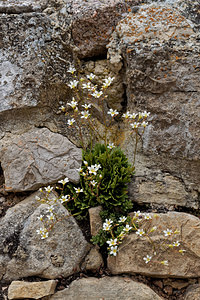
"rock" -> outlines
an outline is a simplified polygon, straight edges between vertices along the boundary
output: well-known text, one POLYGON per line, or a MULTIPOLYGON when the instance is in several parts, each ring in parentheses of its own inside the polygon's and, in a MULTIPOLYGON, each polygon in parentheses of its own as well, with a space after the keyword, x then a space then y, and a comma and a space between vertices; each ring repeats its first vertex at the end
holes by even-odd
POLYGON ((161 298, 152 290, 148 287, 142 283, 135 282, 128 278, 128 279, 121 277, 106 277, 98 279, 90 277, 92 278, 85 278, 72 282, 69 288, 63 290, 58 292, 49 299, 52 300, 61 300, 65 299, 72 300, 79 300, 81 296, 81 300, 106 299, 125 300, 129 299, 134 300, 161 300, 161 298))
POLYGON ((186 291, 185 295, 184 300, 199 300, 200 296, 200 284, 196 284, 189 286, 186 291))
POLYGON ((118 22, 122 18, 122 14, 127 11, 127 6, 124 1, 118 0, 108 0, 98 1, 92 0, 81 2, 78 0, 74 0, 72 6, 73 17, 72 28, 72 34, 73 40, 77 48, 77 52, 80 58, 97 56, 102 55, 106 56, 106 46, 113 31, 118 22))
MULTIPOLYGON (((1 65, 0 72, 1 76, 0 85, 0 112, 16 108, 29 107, 34 107, 39 103, 41 90, 44 81, 45 71, 45 64, 42 52, 50 41, 52 32, 50 21, 46 16, 32 13, 32 15, 23 14, 7 15, 1 15, 0 19, 1 37, 0 64, 1 65)), ((21 7, 26 7, 25 3, 20 1, 19 6, 13 2, 7 9, 17 10, 21 7)), ((31 6, 29 0, 29 10, 31 6)))
POLYGON ((20 1, 22 0, 5 0, 7 1, 1 0, 0 3, 0 13, 7 13, 11 14, 20 13, 26 12, 24 13, 41 11, 46 8, 47 4, 47 0, 26 0, 20 1))
POLYGON ((100 229, 102 229, 103 225, 102 218, 100 216, 100 212, 102 211, 102 207, 100 206, 96 207, 93 207, 89 209, 90 228, 90 231, 92 236, 97 235, 100 229))
MULTIPOLYGON (((167 2, 144 5, 135 13, 131 13, 119 22, 108 46, 108 53, 109 59, 118 75, 121 63, 126 66, 124 81, 126 88, 127 102, 126 109, 131 112, 150 111, 149 125, 146 129, 138 149, 141 161, 139 168, 136 164, 136 181, 134 187, 138 191, 129 190, 134 201, 147 202, 148 197, 151 203, 162 203, 161 196, 165 203, 169 204, 199 208, 199 194, 200 140, 200 129, 198 103, 200 86, 199 81, 199 70, 198 66, 199 56, 199 34, 191 21, 182 16, 180 12, 168 5, 166 5, 175 1, 167 1, 167 2), (169 26, 165 28, 167 21, 169 26), (152 191, 150 196, 148 190, 152 191), (152 24, 151 16, 154 20, 152 24)), ((129 133, 124 134, 123 148, 131 161, 133 160, 134 142, 129 133)))
MULTIPOLYGON (((0 219, 0 279, 8 281, 17 280, 24 277, 33 276, 37 276, 49 279, 54 279, 61 275, 67 277, 80 269, 79 265, 87 254, 90 248, 77 224, 75 220, 62 205, 57 201, 54 207, 54 211, 57 217, 60 221, 56 223, 50 231, 48 239, 41 239, 41 235, 35 232, 44 226, 42 222, 37 218, 41 215, 46 215, 49 205, 43 204, 35 200, 35 196, 40 196, 40 192, 36 192, 15 206, 7 210, 6 215, 0 219)), ((50 198, 54 199, 56 195, 51 195, 50 198)))
POLYGON ((95 272, 99 272, 97 271, 101 268, 100 267, 104 266, 103 258, 102 257, 98 250, 95 247, 91 249, 89 253, 86 257, 81 267, 84 270, 95 272))
POLYGON ((153 256, 155 251, 147 238, 143 236, 138 237, 138 235, 134 233, 129 234, 120 246, 119 251, 116 257, 112 256, 108 256, 108 267, 112 274, 120 274, 124 273, 129 274, 133 274, 137 273, 148 276, 163 277, 188 278, 200 277, 200 236, 199 231, 200 221, 197 217, 184 213, 170 212, 166 214, 159 214, 156 218, 151 214, 153 220, 145 222, 150 222, 150 224, 144 222, 142 228, 149 228, 157 226, 157 230, 150 235, 153 242, 157 246, 164 241, 164 235, 163 231, 167 229, 180 230, 181 234, 167 240, 167 245, 180 240, 180 246, 176 248, 171 249, 167 246, 167 250, 156 248, 157 255, 153 256), (148 255, 152 256, 152 259, 150 263, 146 264, 143 258, 148 255), (168 260, 168 266, 164 266, 158 262, 168 260), (187 251, 182 254, 177 251, 182 248, 187 251))
POLYGON ((79 176, 77 169, 81 166, 82 157, 81 150, 76 147, 65 137, 59 134, 53 133, 44 127, 43 129, 33 129, 20 136, 13 136, 9 139, 5 139, 1 140, 2 147, 1 152, 1 165, 4 172, 5 182, 5 190, 10 192, 13 191, 17 192, 21 191, 34 190, 38 189, 40 186, 57 182, 58 180, 67 176, 71 182, 78 182, 79 176))
POLYGON ((50 281, 36 282, 35 282, 13 281, 8 289, 8 299, 22 299, 26 298, 37 299, 54 294, 57 283, 55 280, 48 280, 50 281))

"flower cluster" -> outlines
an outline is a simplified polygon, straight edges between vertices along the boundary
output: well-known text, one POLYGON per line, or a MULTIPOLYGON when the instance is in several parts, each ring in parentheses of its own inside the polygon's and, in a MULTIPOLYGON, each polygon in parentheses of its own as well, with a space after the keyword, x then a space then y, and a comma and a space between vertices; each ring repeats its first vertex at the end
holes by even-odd
MULTIPOLYGON (((119 246, 122 242, 126 235, 132 232, 136 234, 140 238, 144 238, 148 240, 151 244, 152 248, 152 253, 148 253, 143 257, 143 261, 147 264, 151 262, 158 263, 162 265, 167 266, 169 262, 166 260, 158 261, 154 259, 158 253, 163 252, 164 254, 168 248, 174 248, 178 250, 178 252, 183 254, 186 250, 180 249, 181 241, 177 240, 169 242, 169 236, 171 240, 171 238, 176 236, 181 233, 177 229, 175 230, 169 229, 163 230, 163 235, 162 240, 160 244, 154 243, 154 239, 152 233, 159 229, 155 226, 151 226, 151 222, 152 222, 154 218, 157 218, 157 214, 143 213, 139 211, 135 211, 129 217, 121 216, 118 220, 114 221, 110 218, 105 220, 103 224, 102 234, 106 237, 105 242, 109 246, 107 247, 109 255, 116 256, 119 250, 120 250, 119 246)), ((97 243, 98 239, 98 235, 93 238, 93 242, 97 243)), ((162 232, 158 234, 162 234, 162 232)))
MULTIPOLYGON (((41 203, 46 204, 47 206, 46 210, 41 213, 37 218, 37 219, 41 221, 43 225, 41 228, 35 231, 41 236, 41 239, 45 239, 49 237, 49 233, 57 222, 60 221, 61 216, 58 216, 56 212, 56 204, 59 203, 63 204, 68 202, 72 200, 72 197, 69 195, 64 195, 62 192, 60 196, 55 195, 53 191, 53 187, 49 186, 45 187, 44 188, 44 189, 40 188, 39 191, 41 194, 41 196, 36 196, 35 199, 41 203)), ((57 182, 62 185, 62 189, 63 191, 65 185, 70 181, 67 177, 57 182)))
POLYGON ((149 117, 150 113, 151 112, 145 112, 147 111, 136 113, 130 113, 128 110, 127 112, 122 115, 122 116, 126 121, 127 123, 128 121, 132 129, 137 130, 140 128, 143 128, 143 130, 147 127, 148 123, 146 120, 149 117))

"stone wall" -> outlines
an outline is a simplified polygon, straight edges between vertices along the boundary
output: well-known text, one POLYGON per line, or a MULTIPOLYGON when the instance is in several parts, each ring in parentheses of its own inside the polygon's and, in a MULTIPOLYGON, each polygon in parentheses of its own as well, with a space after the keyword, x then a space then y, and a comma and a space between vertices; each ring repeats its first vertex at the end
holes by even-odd
MULTIPOLYGON (((99 255, 99 264, 85 269, 90 271, 99 268, 103 265, 101 255, 97 253, 85 239, 73 218, 64 223, 67 233, 63 233, 64 229, 58 226, 52 239, 43 247, 35 235, 28 232, 34 227, 39 213, 44 207, 32 207, 35 190, 42 186, 55 183, 66 175, 75 183, 79 180, 78 169, 81 163, 81 151, 77 135, 66 126, 65 116, 59 113, 59 107, 71 99, 71 91, 67 84, 71 81, 67 69, 75 60, 83 77, 92 72, 99 82, 106 76, 114 76, 115 80, 112 87, 108 89, 107 107, 116 109, 122 113, 128 110, 135 112, 146 110, 150 112, 150 121, 138 150, 135 167, 136 171, 135 176, 129 186, 129 197, 139 206, 163 211, 178 210, 197 213, 200 208, 200 94, 200 65, 199 2, 184 0, 171 1, 113 0, 48 0, 0 0, 0 201, 2 217, 0 221, 0 278, 1 282, 21 279, 27 276, 36 276, 52 279, 81 272, 89 262, 99 255), (6 204, 13 206, 15 197, 21 200, 29 196, 26 200, 7 210, 6 204), (64 235, 60 247, 56 235, 64 235), (73 261, 63 258, 63 254, 70 257, 73 261)), ((192 253, 189 239, 188 246, 190 254, 187 260, 188 273, 185 269, 156 273, 155 269, 150 272, 135 265, 129 269, 121 264, 128 254, 122 250, 118 260, 109 259, 108 264, 111 274, 144 274, 148 276, 186 278, 199 277, 199 252, 192 253)), ((85 279, 73 283, 70 289, 51 298, 53 299, 75 299, 74 290, 78 289, 89 300, 86 290, 88 284, 100 291, 103 280, 97 281, 91 278, 87 283, 85 279)), ((145 286, 127 286, 130 276, 125 281, 115 276, 104 290, 112 298, 108 291, 118 284, 127 291, 126 300, 131 290, 137 295, 138 288, 144 290, 142 299, 161 298, 145 286)), ((119 118, 114 125, 123 131, 118 140, 130 161, 133 161, 134 139, 123 130, 123 125, 119 118)), ((193 226, 200 226, 194 216, 186 216, 193 226)), ((49 294, 54 294, 51 285, 49 294)), ((62 208, 58 207, 58 212, 62 214, 62 208)), ((46 290, 39 298, 47 295, 46 290)), ((198 233, 196 238, 198 246, 199 240, 198 233)), ((10 294, 9 299, 15 297, 10 294)))

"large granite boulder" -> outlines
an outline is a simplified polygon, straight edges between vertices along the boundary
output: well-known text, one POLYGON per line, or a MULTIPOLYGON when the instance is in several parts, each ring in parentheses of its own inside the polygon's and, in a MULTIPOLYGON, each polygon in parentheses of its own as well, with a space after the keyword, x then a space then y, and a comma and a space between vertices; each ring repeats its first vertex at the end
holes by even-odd
POLYGON ((57 133, 53 133, 44 127, 43 129, 33 129, 19 136, 12 136, 8 139, 4 138, 1 142, 1 165, 4 172, 5 182, 5 191, 19 191, 36 190, 41 186, 57 182, 60 178, 68 177, 71 182, 78 182, 79 178, 79 174, 77 170, 81 165, 82 159, 82 152, 65 137, 57 133))
MULTIPOLYGON (((16 280, 23 277, 34 276, 38 276, 50 279, 54 279, 61 275, 66 277, 81 269, 80 265, 83 259, 87 254, 90 248, 75 220, 62 205, 58 202, 54 204, 54 211, 59 221, 55 224, 46 239, 41 239, 41 235, 36 232, 44 227, 42 223, 38 218, 46 212, 49 207, 47 204, 42 204, 34 199, 36 196, 40 196, 40 193, 36 192, 23 201, 8 210, 5 215, 0 221, 0 280, 16 280)), ((52 195, 51 198, 53 199, 56 197, 52 195)))
POLYGON ((108 256, 108 267, 112 274, 120 274, 125 273, 131 274, 138 273, 149 276, 162 277, 191 278, 200 276, 200 231, 199 233, 200 222, 199 218, 185 213, 170 212, 166 214, 159 214, 155 219, 151 213, 152 219, 143 224, 142 228, 147 229, 155 226, 158 228, 154 233, 150 234, 151 239, 157 249, 154 249, 148 238, 144 236, 139 236, 134 233, 129 234, 120 246, 117 256, 108 256), (171 229, 172 231, 179 230, 181 234, 175 235, 172 239, 170 235, 167 241, 163 231, 168 229, 171 229), (180 242, 180 246, 172 249, 169 247, 159 248, 159 244, 165 243, 166 244, 171 244, 178 241, 180 242), (148 263, 145 263, 144 259, 147 255, 152 256, 152 260, 148 263), (167 260, 169 264, 165 266, 159 262, 167 260), (182 249, 185 251, 182 254, 178 251, 182 249), (155 250, 157 254, 154 255, 155 250))
POLYGON ((78 299, 87 300, 101 299, 116 300, 125 300, 129 299, 134 300, 161 300, 162 298, 160 297, 152 290, 147 286, 142 283, 135 282, 129 278, 117 277, 106 277, 98 279, 90 277, 74 281, 70 284, 69 288, 63 290, 58 292, 49 299, 52 300, 61 300, 65 299, 72 300, 80 300, 78 299))

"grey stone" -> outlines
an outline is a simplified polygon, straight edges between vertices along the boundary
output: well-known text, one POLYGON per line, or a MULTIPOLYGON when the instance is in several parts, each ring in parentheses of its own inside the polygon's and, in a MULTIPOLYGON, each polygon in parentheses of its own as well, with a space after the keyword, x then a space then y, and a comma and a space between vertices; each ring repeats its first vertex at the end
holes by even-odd
MULTIPOLYGON (((168 204, 199 208, 199 191, 200 179, 199 175, 200 159, 199 104, 199 70, 198 66, 199 56, 199 34, 191 20, 182 16, 178 4, 176 9, 166 5, 175 1, 159 3, 143 6, 135 14, 131 13, 118 24, 108 47, 108 53, 109 59, 117 74, 121 71, 122 63, 126 65, 126 74, 125 78, 127 101, 126 109, 132 112, 150 111, 149 124, 138 147, 139 156, 136 157, 136 179, 130 189, 130 197, 135 201, 140 202, 163 203, 168 204), (155 24, 160 29, 155 31, 148 23, 149 18, 148 12, 163 10, 161 20, 167 10, 174 19, 180 20, 180 26, 173 25, 166 28, 155 17, 155 24), (140 20, 141 26, 137 26, 142 12, 146 18, 140 20), (174 26, 175 33, 171 31, 174 26)), ((134 138, 128 133, 122 132, 122 139, 123 148, 131 161, 133 161, 134 145, 134 138)))
POLYGON ((81 2, 78 0, 74 0, 72 7, 73 18, 72 27, 72 37, 75 44, 77 48, 77 52, 80 58, 102 55, 106 55, 106 46, 113 31, 118 22, 122 18, 122 14, 127 11, 127 5, 125 1, 117 0, 106 0, 100 1, 92 0, 81 2))
POLYGON ((46 8, 48 0, 5 0, 1 0, 0 3, 0 13, 21 13, 26 12, 41 11, 45 8, 46 8))
POLYGON ((68 288, 62 291, 58 292, 49 299, 52 300, 61 300, 65 299, 72 300, 80 300, 78 299, 87 300, 95 300, 99 299, 112 300, 139 300, 137 299, 144 300, 161 300, 162 298, 157 295, 154 291, 147 286, 142 283, 135 282, 129 278, 117 277, 106 277, 98 279, 90 277, 92 278, 85 278, 78 280, 74 281, 68 288))
POLYGON ((199 230, 200 222, 199 218, 189 214, 174 212, 170 212, 166 214, 159 214, 155 217, 151 214, 152 219, 143 223, 140 227, 147 231, 154 226, 158 227, 155 231, 149 235, 156 248, 154 250, 152 245, 146 236, 139 236, 135 233, 131 233, 125 238, 120 246, 117 256, 108 256, 108 267, 112 274, 120 274, 124 273, 129 274, 133 274, 137 273, 149 276, 162 277, 189 278, 200 277, 200 239, 199 230), (164 235, 163 231, 167 229, 178 230, 181 232, 180 233, 167 239, 164 235), (163 243, 168 244, 172 244, 177 241, 180 241, 180 246, 172 248, 165 247, 160 249, 158 245, 163 243), (152 256, 151 260, 147 265, 144 260, 147 255, 152 256), (168 261, 168 266, 163 266, 160 262, 165 260, 168 261), (180 248, 186 251, 183 254, 179 253, 180 248))
POLYGON ((6 191, 19 191, 34 190, 43 185, 57 182, 60 178, 68 177, 71 182, 78 182, 79 178, 79 174, 77 170, 81 165, 82 157, 81 150, 76 147, 65 137, 57 133, 53 133, 46 128, 40 129, 35 128, 19 136, 11 136, 10 139, 4 138, 1 142, 2 147, 1 152, 1 165, 4 172, 5 182, 5 187, 6 191))
MULTIPOLYGON (((23 277, 36 276, 52 279, 56 278, 61 275, 66 277, 81 269, 80 265, 83 259, 89 251, 90 246, 85 239, 75 220, 62 205, 57 201, 54 206, 54 211, 59 221, 58 220, 49 232, 49 237, 46 239, 41 239, 41 236, 36 231, 43 227, 43 223, 38 218, 41 214, 45 215, 49 206, 46 204, 42 204, 34 199, 41 194, 36 192, 23 201, 11 208, 7 210, 6 214, 0 221, 0 277, 4 280, 16 280, 23 277)), ((51 195, 50 199, 55 199, 56 195, 51 195)))
POLYGON ((102 256, 96 247, 93 247, 88 254, 85 259, 81 267, 81 269, 94 272, 98 272, 100 268, 104 266, 104 264, 102 256))
POLYGON ((25 298, 37 299, 54 294, 57 283, 55 280, 48 280, 50 281, 36 282, 35 282, 13 281, 9 286, 8 291, 8 299, 27 299, 25 298))

